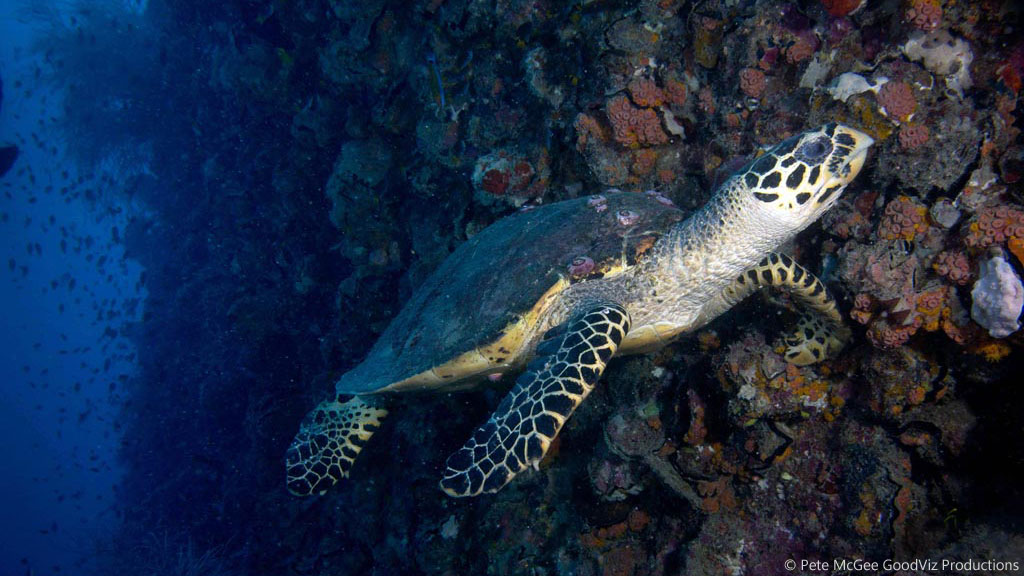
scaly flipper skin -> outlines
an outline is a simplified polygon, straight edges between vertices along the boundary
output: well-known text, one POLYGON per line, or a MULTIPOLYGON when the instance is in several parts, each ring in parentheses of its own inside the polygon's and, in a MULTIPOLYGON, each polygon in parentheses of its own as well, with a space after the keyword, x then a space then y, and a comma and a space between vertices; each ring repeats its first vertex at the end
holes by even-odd
POLYGON ((785 357, 789 362, 799 366, 804 366, 816 363, 828 357, 841 349, 849 338, 849 331, 844 325, 827 323, 820 317, 816 315, 805 314, 799 320, 797 330, 784 340, 787 346, 785 357))
POLYGON ((553 340, 541 344, 537 355, 488 421, 478 429, 462 448, 450 457, 440 486, 444 492, 453 497, 464 497, 497 492, 517 474, 531 465, 537 465, 568 418, 592 390, 629 329, 629 316, 625 309, 615 303, 589 307, 580 318, 570 322, 567 330, 553 340))
POLYGON ((324 401, 307 415, 286 454, 287 489, 297 496, 322 494, 341 479, 347 477, 354 461, 365 444, 380 425, 380 421, 387 415, 387 411, 372 405, 357 395, 344 403, 334 399, 324 401))
POLYGON ((841 349, 850 332, 844 325, 835 301, 818 278, 786 255, 772 253, 734 281, 726 290, 724 298, 733 303, 738 302, 758 289, 769 286, 788 291, 807 311, 801 318, 796 332, 785 340, 787 347, 785 355, 786 360, 797 365, 809 365, 825 359, 828 355, 841 349))

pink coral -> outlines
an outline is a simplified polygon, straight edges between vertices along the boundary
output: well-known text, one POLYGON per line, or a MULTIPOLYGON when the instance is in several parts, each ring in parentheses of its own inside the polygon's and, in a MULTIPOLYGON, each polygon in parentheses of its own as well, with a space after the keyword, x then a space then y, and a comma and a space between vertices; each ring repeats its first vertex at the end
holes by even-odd
POLYGON ((906 15, 907 19, 916 27, 922 30, 929 31, 938 27, 942 19, 942 9, 938 0, 912 0, 911 7, 907 10, 906 15))
POLYGON ((666 101, 671 104, 678 106, 685 104, 687 97, 687 89, 685 84, 681 80, 671 77, 665 81, 665 85, 663 91, 666 101))
POLYGON ((802 36, 786 50, 786 58, 789 63, 795 64, 811 57, 817 50, 818 46, 818 42, 816 38, 812 36, 802 36))
POLYGON ((607 113, 613 129, 615 140, 620 144, 627 147, 633 147, 658 145, 667 143, 668 138, 655 111, 648 108, 638 108, 632 105, 627 97, 622 94, 611 99, 607 103, 607 113))
POLYGON ((583 152, 591 141, 597 143, 608 141, 605 130, 595 118, 586 114, 581 113, 576 116, 574 124, 577 134, 577 150, 583 152))
POLYGON ((480 200, 486 204, 492 204, 499 201, 511 204, 518 207, 527 201, 541 196, 546 191, 548 175, 547 160, 543 152, 532 160, 521 154, 508 150, 501 149, 477 159, 472 178, 472 182, 480 200))
POLYGON ((968 231, 964 239, 967 246, 984 248, 994 244, 1002 244, 1011 238, 1024 239, 1024 210, 1006 205, 985 207, 979 210, 975 220, 968 227, 968 231))
POLYGON ((963 252, 957 251, 945 251, 938 254, 932 265, 937 274, 953 283, 960 285, 966 285, 970 279, 970 265, 967 257, 963 252))
MULTIPOLYGON (((858 287, 859 292, 855 294, 850 317, 867 328, 866 335, 876 348, 891 349, 901 346, 919 331, 931 332, 944 331, 954 342, 963 343, 967 337, 961 326, 964 316, 957 297, 956 289, 949 284, 930 282, 923 288, 916 287, 924 277, 915 257, 911 256, 906 260, 911 278, 897 279, 893 286, 888 287, 881 285, 876 281, 858 287)), ((942 268, 938 264, 949 265, 958 281, 966 274, 967 260, 964 254, 942 253, 947 254, 936 259, 935 268, 942 268)), ((900 271, 891 265, 882 267, 889 270, 887 277, 898 277, 900 271)), ((864 269, 863 274, 874 274, 864 269)), ((842 275, 847 276, 849 271, 844 271, 842 275)))
POLYGON ((874 307, 874 299, 867 293, 860 293, 855 296, 854 307, 850 314, 852 318, 861 324, 866 324, 872 319, 872 310, 874 307))
POLYGON ((855 307, 859 309, 868 310, 871 306, 872 300, 870 295, 866 293, 860 293, 855 296, 855 307))
POLYGON ((665 99, 663 91, 657 86, 654 80, 643 77, 637 77, 629 83, 628 90, 632 98, 633 102, 642 107, 657 107, 662 105, 665 99))
POLYGON ((740 87, 743 93, 753 98, 760 98, 763 94, 766 84, 766 77, 764 73, 757 69, 753 68, 744 68, 740 73, 740 87))
POLYGON ((899 81, 889 81, 881 88, 877 94, 877 100, 887 115, 900 120, 907 120, 915 110, 917 103, 910 85, 905 82, 899 81))
POLYGON ((916 323, 908 326, 892 326, 885 322, 878 321, 873 323, 867 333, 868 338, 876 348, 890 349, 898 347, 906 343, 919 327, 916 323))
POLYGON ((938 328, 937 318, 932 318, 940 315, 948 297, 947 287, 943 286, 941 287, 924 291, 917 295, 916 311, 927 317, 926 320, 935 321, 934 326, 929 327, 927 321, 925 324, 925 329, 932 332, 938 328))
POLYGON ((933 332, 939 329, 943 320, 949 317, 952 310, 950 305, 951 299, 956 297, 952 287, 944 286, 933 286, 917 295, 916 310, 922 319, 922 326, 925 331, 933 332))
POLYGON ((867 336, 875 347, 886 349, 896 348, 907 342, 909 338, 922 329, 931 333, 942 328, 949 332, 945 325, 950 322, 951 311, 950 302, 954 297, 950 286, 934 286, 919 293, 907 292, 901 297, 882 301, 867 293, 860 293, 855 296, 854 307, 850 314, 853 319, 862 324, 868 325, 867 336))
POLYGON ((928 227, 926 220, 927 208, 915 199, 902 195, 886 205, 878 231, 880 237, 887 240, 914 240, 917 235, 926 232, 928 227))
POLYGON ((914 124, 912 125, 907 125, 901 128, 898 137, 901 147, 908 150, 916 149, 926 143, 929 138, 930 134, 926 125, 914 124))

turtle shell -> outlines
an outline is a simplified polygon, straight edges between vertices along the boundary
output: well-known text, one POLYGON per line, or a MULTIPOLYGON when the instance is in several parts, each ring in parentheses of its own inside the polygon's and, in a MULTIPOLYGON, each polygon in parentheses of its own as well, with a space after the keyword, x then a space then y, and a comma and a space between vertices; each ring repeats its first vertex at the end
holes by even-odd
POLYGON ((339 393, 354 394, 411 389, 462 387, 489 374, 515 369, 528 359, 540 319, 562 290, 573 284, 621 274, 640 261, 657 240, 685 215, 661 195, 619 192, 558 202, 504 217, 459 246, 414 294, 378 340, 363 363, 343 376, 336 386, 339 393))

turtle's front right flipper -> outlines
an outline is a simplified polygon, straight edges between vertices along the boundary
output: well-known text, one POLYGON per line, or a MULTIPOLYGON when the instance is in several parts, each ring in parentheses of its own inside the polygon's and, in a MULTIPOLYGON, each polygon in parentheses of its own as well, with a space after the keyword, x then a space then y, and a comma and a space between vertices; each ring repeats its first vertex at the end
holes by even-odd
POLYGON ((588 307, 568 324, 568 328, 552 340, 540 343, 537 355, 489 420, 479 428, 461 449, 448 458, 446 470, 440 484, 443 491, 453 497, 476 496, 483 492, 493 493, 505 486, 514 476, 530 465, 537 465, 570 415, 592 390, 629 329, 629 316, 625 309, 615 304, 602 304, 588 307))
POLYGON ((363 397, 356 396, 343 403, 334 398, 324 401, 307 415, 286 454, 287 489, 297 496, 322 494, 342 478, 347 477, 354 462, 362 448, 379 426, 388 411, 373 405, 363 397))
POLYGON ((762 287, 773 287, 787 292, 801 304, 804 309, 797 331, 785 339, 787 349, 784 356, 788 362, 802 366, 822 361, 831 354, 841 349, 850 336, 849 330, 844 324, 834 299, 821 281, 812 273, 786 255, 772 253, 760 261, 757 265, 738 277, 719 297, 719 301, 731 306, 762 287))

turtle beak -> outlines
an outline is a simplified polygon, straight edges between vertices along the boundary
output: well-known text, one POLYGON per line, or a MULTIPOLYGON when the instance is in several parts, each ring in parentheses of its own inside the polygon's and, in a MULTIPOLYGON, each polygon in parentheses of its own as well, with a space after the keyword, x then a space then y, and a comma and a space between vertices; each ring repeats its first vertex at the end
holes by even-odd
POLYGON ((866 160, 868 150, 875 140, 870 136, 858 130, 842 125, 836 125, 832 137, 833 149, 830 157, 826 161, 828 179, 821 186, 822 196, 818 202, 823 202, 836 191, 840 190, 848 184, 858 175, 866 160))
POLYGON ((850 138, 842 138, 843 141, 853 140, 852 150, 847 157, 845 165, 839 172, 845 176, 847 183, 852 180, 858 175, 866 160, 867 156, 868 150, 874 143, 874 139, 865 133, 849 127, 841 125, 837 127, 835 141, 840 141, 839 134, 845 134, 850 138))
POLYGON ((873 138, 863 132, 844 125, 830 126, 833 149, 830 157, 826 160, 824 165, 826 177, 825 181, 819 186, 816 198, 816 206, 826 209, 833 204, 846 186, 858 175, 866 160, 868 150, 874 142, 873 138))

